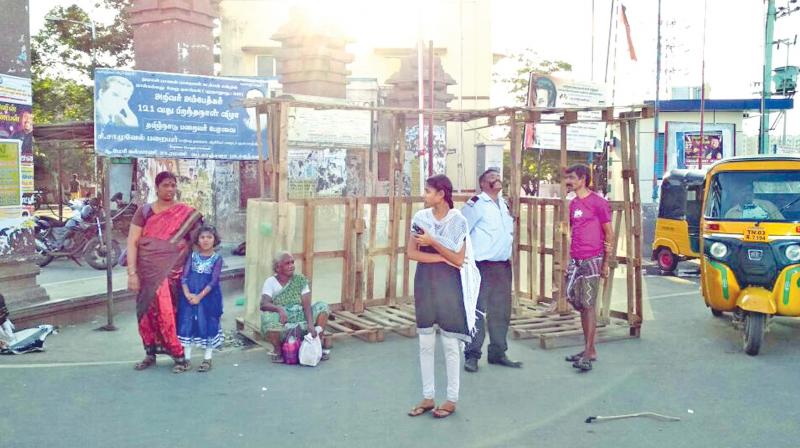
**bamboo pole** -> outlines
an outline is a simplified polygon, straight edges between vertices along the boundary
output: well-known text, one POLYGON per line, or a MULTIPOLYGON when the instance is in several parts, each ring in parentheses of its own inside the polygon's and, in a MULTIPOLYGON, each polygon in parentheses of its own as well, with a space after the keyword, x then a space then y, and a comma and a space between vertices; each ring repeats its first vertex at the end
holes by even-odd
POLYGON ((569 225, 569 204, 566 197, 567 193, 567 189, 565 177, 565 171, 567 167, 567 135, 568 117, 565 113, 564 115, 560 130, 561 138, 560 159, 560 194, 561 200, 558 224, 556 233, 559 241, 557 253, 554 250, 554 282, 553 286, 554 292, 554 298, 557 297, 557 305, 556 310, 560 313, 565 313, 569 311, 566 299, 564 273, 569 260, 568 239, 569 225), (558 284, 557 296, 556 294, 556 284, 558 284))

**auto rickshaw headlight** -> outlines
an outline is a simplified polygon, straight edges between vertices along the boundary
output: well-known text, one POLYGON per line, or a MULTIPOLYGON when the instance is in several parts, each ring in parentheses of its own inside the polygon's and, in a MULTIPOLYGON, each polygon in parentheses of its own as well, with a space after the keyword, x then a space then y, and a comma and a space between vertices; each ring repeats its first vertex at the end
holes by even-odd
POLYGON ((800 245, 794 244, 786 247, 785 251, 785 255, 788 260, 794 262, 800 261, 800 245))
POLYGON ((710 247, 710 254, 714 257, 720 259, 725 257, 728 253, 728 248, 724 243, 720 242, 714 242, 710 247))

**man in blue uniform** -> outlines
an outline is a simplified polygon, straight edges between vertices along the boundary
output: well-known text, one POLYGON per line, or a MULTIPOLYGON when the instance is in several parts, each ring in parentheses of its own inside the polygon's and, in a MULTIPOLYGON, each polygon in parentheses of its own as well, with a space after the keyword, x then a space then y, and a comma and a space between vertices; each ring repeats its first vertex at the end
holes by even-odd
POLYGON ((500 171, 491 167, 479 177, 479 183, 482 193, 470 198, 462 209, 462 213, 467 219, 476 260, 481 276, 481 282, 477 305, 480 312, 476 325, 477 329, 472 341, 465 349, 465 371, 476 373, 487 328, 489 334, 488 363, 517 368, 521 367, 522 363, 513 361, 506 356, 507 344, 507 334, 511 313, 512 269, 510 261, 513 242, 513 220, 507 204, 501 195, 502 185, 500 171))

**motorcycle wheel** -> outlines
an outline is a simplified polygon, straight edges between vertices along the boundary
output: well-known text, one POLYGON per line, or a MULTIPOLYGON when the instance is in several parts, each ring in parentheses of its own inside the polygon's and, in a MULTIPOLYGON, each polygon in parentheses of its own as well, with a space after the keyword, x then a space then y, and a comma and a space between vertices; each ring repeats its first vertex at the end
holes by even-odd
POLYGON ((45 267, 53 261, 55 257, 50 254, 45 241, 40 237, 35 239, 36 256, 35 263, 40 267, 45 267))
POLYGON ((760 313, 748 312, 745 317, 744 336, 744 349, 747 354, 751 356, 755 356, 759 353, 761 344, 763 340, 766 318, 766 314, 760 313))
MULTIPOLYGON (((106 265, 107 253, 104 243, 99 238, 95 237, 90 240, 87 244, 84 253, 84 260, 93 268, 99 270, 106 270, 106 265)), ((110 255, 112 264, 112 267, 117 265, 121 250, 118 241, 111 239, 111 251, 110 255)))

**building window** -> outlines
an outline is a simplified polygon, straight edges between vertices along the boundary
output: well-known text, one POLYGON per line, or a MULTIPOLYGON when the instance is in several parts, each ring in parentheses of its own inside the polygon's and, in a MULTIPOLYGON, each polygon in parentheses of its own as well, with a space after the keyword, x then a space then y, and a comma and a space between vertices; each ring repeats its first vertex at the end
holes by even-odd
POLYGON ((263 77, 275 77, 277 73, 276 72, 276 61, 274 56, 270 55, 256 55, 256 76, 263 77))

